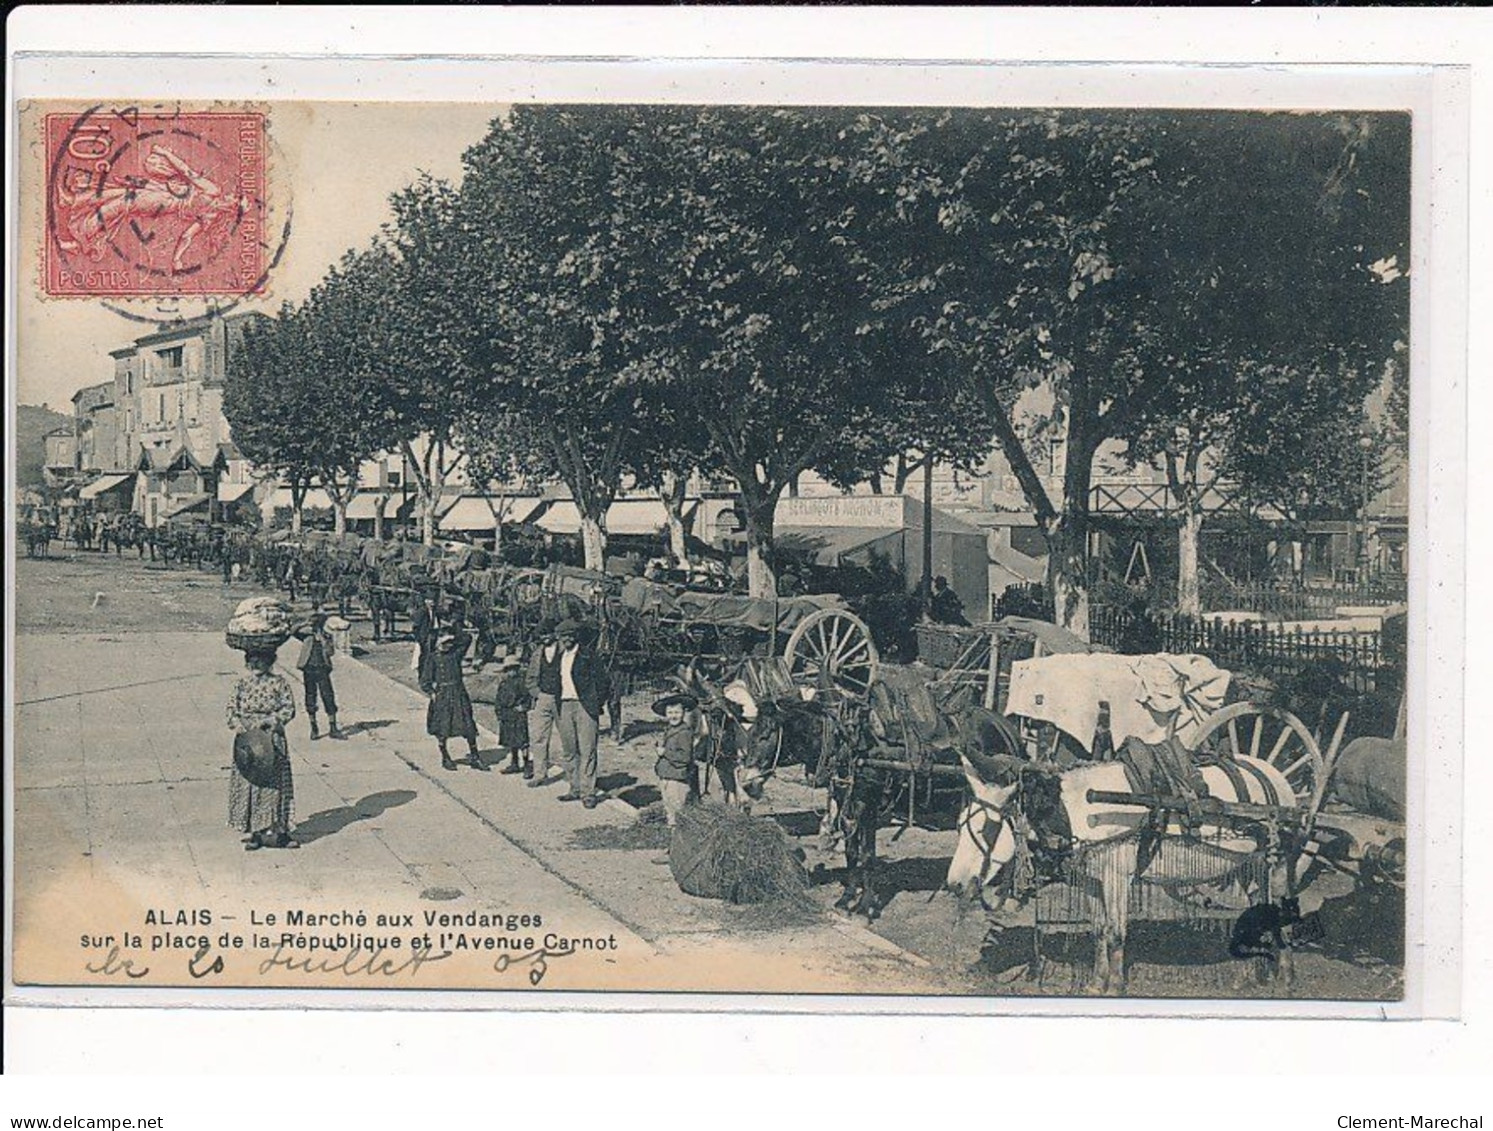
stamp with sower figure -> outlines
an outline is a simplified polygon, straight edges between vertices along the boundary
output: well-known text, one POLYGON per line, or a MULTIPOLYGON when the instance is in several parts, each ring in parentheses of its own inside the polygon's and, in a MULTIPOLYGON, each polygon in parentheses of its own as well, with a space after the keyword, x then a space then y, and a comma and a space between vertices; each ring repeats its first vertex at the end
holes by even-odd
POLYGON ((44 292, 53 297, 113 297, 179 295, 245 296, 262 290, 270 257, 266 245, 266 119, 262 113, 245 110, 180 111, 98 106, 79 112, 45 116, 47 220, 43 277, 44 292))

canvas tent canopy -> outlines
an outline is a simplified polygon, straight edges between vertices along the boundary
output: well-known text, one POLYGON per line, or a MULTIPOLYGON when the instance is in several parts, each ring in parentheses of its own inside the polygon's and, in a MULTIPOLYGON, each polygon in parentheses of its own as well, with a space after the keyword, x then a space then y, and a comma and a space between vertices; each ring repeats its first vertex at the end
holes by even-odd
MULTIPOLYGON (((307 488, 302 503, 303 510, 334 510, 331 498, 323 488, 307 488)), ((294 505, 291 488, 281 487, 274 490, 267 501, 267 506, 272 509, 292 509, 294 505)))
POLYGON ((206 510, 212 498, 210 494, 200 493, 188 496, 174 502, 162 516, 163 519, 170 519, 196 512, 206 510))
MULTIPOLYGON (((817 564, 839 566, 871 566, 879 555, 900 571, 909 589, 917 587, 922 579, 924 500, 907 495, 839 496, 787 498, 779 502, 774 521, 776 541, 784 547, 797 546, 812 553, 817 564)), ((939 508, 932 508, 932 550, 934 574, 946 577, 970 619, 981 619, 989 607, 989 562, 986 532, 939 508)))

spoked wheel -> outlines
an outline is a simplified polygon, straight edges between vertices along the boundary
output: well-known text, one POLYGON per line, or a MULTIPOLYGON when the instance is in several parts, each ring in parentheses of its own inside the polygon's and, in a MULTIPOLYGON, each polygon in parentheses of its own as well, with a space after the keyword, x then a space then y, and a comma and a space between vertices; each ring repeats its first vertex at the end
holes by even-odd
POLYGON ((879 657, 868 627, 859 618, 844 610, 824 609, 811 614, 796 626, 788 639, 784 654, 792 676, 800 685, 814 687, 829 686, 856 700, 865 699, 876 679, 879 667, 879 657))
POLYGON ((1324 775, 1324 761, 1316 739, 1296 715, 1282 709, 1245 702, 1233 704, 1213 714, 1189 743, 1192 749, 1222 758, 1249 757, 1267 762, 1283 775, 1291 787, 1297 804, 1303 807, 1315 807, 1324 775))
POLYGON ((1212 715, 1189 744, 1192 749, 1223 759, 1254 758, 1268 763, 1284 777, 1293 792, 1295 804, 1307 814, 1306 836, 1295 861, 1294 872, 1298 890, 1321 851, 1321 835, 1314 823, 1326 786, 1325 762, 1316 739, 1298 717, 1283 709, 1244 702, 1233 704, 1212 715))

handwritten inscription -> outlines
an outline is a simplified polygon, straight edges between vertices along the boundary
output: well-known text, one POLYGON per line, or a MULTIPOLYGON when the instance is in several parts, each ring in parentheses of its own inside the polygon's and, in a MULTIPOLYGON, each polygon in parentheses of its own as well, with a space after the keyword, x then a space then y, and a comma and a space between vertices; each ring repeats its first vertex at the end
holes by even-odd
POLYGON ((374 976, 394 977, 403 973, 417 974, 422 967, 450 958, 450 952, 429 950, 422 948, 399 952, 397 956, 391 956, 388 948, 381 946, 367 951, 357 944, 338 957, 298 956, 280 945, 271 956, 260 963, 258 969, 262 976, 279 969, 307 974, 339 974, 345 977, 374 976))
POLYGON ((150 973, 150 967, 137 967, 133 960, 123 958, 119 947, 116 945, 111 947, 106 956, 101 960, 88 962, 85 967, 88 973, 105 976, 116 976, 121 975, 133 979, 143 978, 150 973))

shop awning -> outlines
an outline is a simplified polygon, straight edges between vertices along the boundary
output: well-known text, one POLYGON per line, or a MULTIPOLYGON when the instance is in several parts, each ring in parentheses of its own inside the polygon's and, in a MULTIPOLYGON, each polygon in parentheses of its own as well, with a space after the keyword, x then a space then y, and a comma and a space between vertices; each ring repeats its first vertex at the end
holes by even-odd
MULTIPOLYGON (((302 504, 303 510, 333 510, 333 504, 326 491, 320 488, 311 488, 306 491, 302 504)), ((288 509, 293 508, 292 491, 283 487, 275 490, 270 497, 269 506, 273 509, 283 508, 288 509)))
MULTIPOLYGON (((609 508, 606 518, 606 528, 609 535, 629 536, 646 536, 657 535, 667 527, 667 511, 660 499, 619 499, 609 508)), ((569 500, 556 500, 534 522, 541 529, 552 534, 577 534, 580 530, 580 513, 576 504, 569 500)), ((688 521, 698 503, 692 502, 686 506, 683 517, 688 521)))
POLYGON ((385 516, 389 517, 391 504, 397 507, 401 496, 382 496, 370 493, 361 493, 354 496, 349 502, 346 513, 347 521, 371 521, 377 518, 381 500, 385 516))
MULTIPOLYGON (((491 531, 493 527, 493 515, 487 499, 480 496, 462 496, 440 518, 439 528, 444 531, 491 531)), ((502 516, 503 525, 512 525, 526 522, 542 504, 542 500, 533 496, 499 496, 493 499, 493 504, 502 516)))
POLYGON ((120 489, 128 483, 132 488, 136 477, 134 473, 126 474, 108 474, 81 488, 78 494, 79 499, 84 500, 94 499, 104 494, 120 489))

